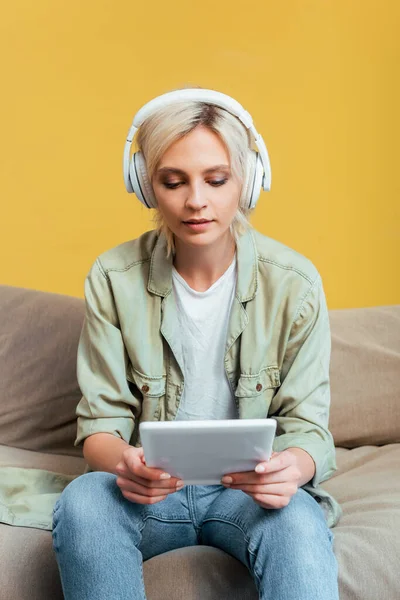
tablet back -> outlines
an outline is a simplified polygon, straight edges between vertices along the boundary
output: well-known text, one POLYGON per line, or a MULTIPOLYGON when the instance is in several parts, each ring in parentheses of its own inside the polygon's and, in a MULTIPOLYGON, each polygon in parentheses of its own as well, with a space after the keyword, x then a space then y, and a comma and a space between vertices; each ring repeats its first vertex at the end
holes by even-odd
POLYGON ((172 475, 183 480, 185 484, 220 484, 223 474, 253 470, 260 461, 269 460, 276 430, 276 420, 268 419, 259 419, 209 420, 197 421, 189 420, 150 422, 144 422, 139 425, 141 439, 147 466, 161 468, 172 475))

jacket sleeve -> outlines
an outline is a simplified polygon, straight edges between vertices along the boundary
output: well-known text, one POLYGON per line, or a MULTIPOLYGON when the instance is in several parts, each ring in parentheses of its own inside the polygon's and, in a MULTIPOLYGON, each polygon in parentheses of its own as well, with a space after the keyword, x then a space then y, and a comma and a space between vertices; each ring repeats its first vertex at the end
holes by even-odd
POLYGON ((291 447, 297 447, 303 449, 313 458, 316 469, 315 475, 308 484, 315 487, 332 475, 337 468, 336 464, 334 440, 328 428, 330 403, 330 374, 331 336, 328 309, 321 278, 319 273, 298 308, 294 317, 281 370, 281 384, 272 401, 269 416, 277 420, 277 433, 273 449, 279 452, 291 447))
POLYGON ((77 422, 77 436, 73 446, 81 445, 85 438, 95 433, 108 432, 129 442, 134 428, 135 419, 140 401, 131 392, 126 377, 127 354, 122 337, 110 282, 97 257, 85 280, 85 317, 78 344, 77 359, 77 377, 82 397, 76 408, 77 422))

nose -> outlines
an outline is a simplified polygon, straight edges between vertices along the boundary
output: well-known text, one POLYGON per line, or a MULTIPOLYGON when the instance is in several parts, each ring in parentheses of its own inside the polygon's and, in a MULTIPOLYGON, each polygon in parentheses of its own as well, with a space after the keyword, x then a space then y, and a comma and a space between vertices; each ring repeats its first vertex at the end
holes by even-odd
POLYGON ((202 208, 207 205, 205 191, 200 184, 194 183, 188 186, 188 193, 185 204, 187 205, 185 206, 194 210, 198 210, 202 208))

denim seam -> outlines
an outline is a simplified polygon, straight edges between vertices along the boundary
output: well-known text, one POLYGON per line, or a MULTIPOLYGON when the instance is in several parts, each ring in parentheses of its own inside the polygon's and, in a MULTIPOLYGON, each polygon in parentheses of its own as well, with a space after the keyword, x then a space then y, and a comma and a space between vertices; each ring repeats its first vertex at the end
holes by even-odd
POLYGON ((259 261, 267 263, 272 264, 283 269, 293 271, 299 274, 300 275, 310 283, 312 283, 312 281, 309 276, 308 276, 303 272, 297 268, 289 265, 289 266, 284 265, 273 260, 266 258, 262 256, 258 255, 258 259, 259 261))
POLYGON ((200 525, 199 525, 197 516, 196 507, 194 499, 194 492, 193 487, 189 485, 186 489, 186 493, 188 501, 189 514, 191 518, 192 523, 198 535, 200 531, 200 525))
POLYGON ((254 564, 252 569, 255 577, 257 578, 258 589, 260 589, 261 583, 261 576, 257 573, 256 568, 256 561, 257 555, 250 547, 250 541, 242 525, 238 523, 231 519, 227 519, 221 515, 215 515, 215 516, 207 518, 203 521, 203 524, 209 521, 219 521, 233 526, 240 530, 244 537, 245 542, 247 546, 248 553, 254 558, 254 564))
POLYGON ((57 536, 56 527, 57 523, 56 522, 55 524, 53 519, 52 528, 52 543, 54 551, 57 552, 59 549, 59 545, 57 541, 57 536))
POLYGON ((61 503, 59 502, 60 498, 58 498, 53 508, 52 519, 51 528, 52 526, 52 542, 54 551, 57 552, 59 549, 59 545, 57 541, 57 534, 56 529, 59 522, 58 512, 61 506, 61 503))
POLYGON ((58 523, 58 516, 54 511, 52 518, 52 528, 54 529, 58 523))
POLYGON ((291 330, 294 325, 303 307, 303 306, 307 299, 312 293, 318 282, 321 282, 321 278, 319 273, 316 278, 312 281, 310 286, 309 288, 304 294, 300 301, 300 303, 296 310, 295 315, 292 322, 292 325, 291 330))
POLYGON ((169 518, 159 516, 152 514, 148 515, 146 515, 143 519, 144 522, 148 520, 149 519, 154 519, 161 522, 170 523, 187 523, 191 524, 193 520, 189 519, 181 518, 182 517, 172 515, 168 517, 169 518))
MULTIPOLYGON (((143 567, 143 560, 142 558, 142 563, 140 571, 140 577, 142 590, 143 594, 143 598, 146 598, 146 593, 144 580, 143 567)), ((146 517, 143 518, 143 514, 142 514, 142 518, 139 521, 140 525, 139 532, 140 536, 142 536, 142 533, 145 526, 146 521, 146 517)), ((143 507, 142 513, 143 513, 144 512, 144 508, 143 507)))
POLYGON ((124 272, 137 265, 140 265, 144 263, 148 262, 152 259, 150 257, 148 258, 140 259, 131 263, 130 263, 124 267, 121 268, 113 267, 104 268, 104 271, 108 278, 108 273, 113 272, 124 272))

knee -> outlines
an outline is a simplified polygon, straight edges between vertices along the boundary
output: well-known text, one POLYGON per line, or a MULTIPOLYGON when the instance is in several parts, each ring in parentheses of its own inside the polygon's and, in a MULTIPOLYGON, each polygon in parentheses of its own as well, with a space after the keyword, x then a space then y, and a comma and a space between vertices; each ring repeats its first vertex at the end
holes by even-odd
POLYGON ((312 496, 300 488, 297 492, 291 499, 288 505, 278 510, 274 511, 272 521, 275 522, 277 532, 292 545, 297 542, 303 545, 306 539, 309 543, 313 540, 320 540, 325 537, 329 541, 329 529, 327 525, 321 508, 312 496))
POLYGON ((57 522, 62 520, 68 523, 68 529, 75 526, 79 527, 84 524, 87 526, 93 521, 98 522, 102 514, 108 514, 112 504, 117 500, 117 496, 120 492, 116 482, 116 476, 110 473, 97 471, 99 472, 90 472, 82 475, 73 480, 63 491, 61 495, 56 502, 53 513, 54 521, 57 517, 57 522))

